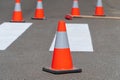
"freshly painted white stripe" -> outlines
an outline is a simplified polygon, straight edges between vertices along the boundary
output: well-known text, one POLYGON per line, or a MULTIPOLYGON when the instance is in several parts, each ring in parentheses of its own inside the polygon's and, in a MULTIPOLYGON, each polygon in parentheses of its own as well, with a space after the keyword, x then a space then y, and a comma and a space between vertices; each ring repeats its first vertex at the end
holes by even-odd
POLYGON ((78 8, 79 6, 78 5, 78 1, 74 1, 73 4, 73 8, 78 8))
MULTIPOLYGON (((72 51, 80 51, 93 52, 93 49, 91 37, 89 29, 88 24, 73 24, 67 23, 69 24, 66 24, 68 39, 71 52, 72 51)), ((54 37, 53 41, 49 50, 49 51, 53 51, 54 49, 55 41, 56 37, 54 37)))
POLYGON ((33 23, 12 23, 6 22, 0 25, 0 50, 4 50, 12 44, 17 38, 29 28, 32 24, 33 23))
POLYGON ((21 11, 21 7, 20 3, 16 3, 15 5, 15 9, 13 10, 17 11, 21 11))
POLYGON ((97 2, 97 6, 100 7, 102 7, 102 0, 98 0, 97 2))
POLYGON ((57 34, 55 44, 55 48, 69 48, 68 37, 67 36, 67 32, 58 32, 57 31, 56 36, 57 34))
POLYGON ((43 8, 42 3, 43 2, 38 2, 37 5, 37 9, 42 9, 43 8))

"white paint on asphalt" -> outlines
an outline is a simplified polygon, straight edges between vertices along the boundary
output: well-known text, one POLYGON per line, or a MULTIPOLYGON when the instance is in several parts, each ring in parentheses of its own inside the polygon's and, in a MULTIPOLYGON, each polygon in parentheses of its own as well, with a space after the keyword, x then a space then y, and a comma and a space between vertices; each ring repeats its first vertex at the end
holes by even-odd
POLYGON ((32 24, 33 23, 15 23, 5 22, 1 24, 0 27, 0 50, 4 50, 12 44, 17 38, 29 28, 32 24))
MULTIPOLYGON (((71 52, 72 51, 80 51, 93 52, 93 47, 90 33, 88 24, 73 24, 69 23, 67 24, 66 24, 68 39, 71 52)), ((49 51, 53 51, 54 50, 54 46, 56 37, 56 34, 55 36, 52 43, 50 48, 49 51)))

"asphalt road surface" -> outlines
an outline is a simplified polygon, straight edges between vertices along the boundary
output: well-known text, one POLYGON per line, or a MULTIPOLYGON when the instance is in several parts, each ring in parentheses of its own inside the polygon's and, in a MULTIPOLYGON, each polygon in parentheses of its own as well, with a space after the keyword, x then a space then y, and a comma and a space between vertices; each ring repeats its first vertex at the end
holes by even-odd
MULTIPOLYGON (((34 24, 21 36, 9 47, 5 50, 4 51, 0 51, 0 80, 120 80, 120 20, 106 19, 97 19, 77 18, 70 21, 64 19, 65 14, 69 13, 72 6, 72 0, 44 0, 43 3, 44 8, 45 12, 45 16, 47 17, 47 20, 31 20, 32 15, 33 16, 36 5, 36 0, 23 0, 21 1, 23 14, 26 22, 31 22, 34 24), (54 35, 56 31, 57 23, 57 22, 62 19, 66 21, 66 22, 73 23, 88 23, 90 30, 93 44, 94 52, 73 52, 72 54, 74 66, 81 68, 82 68, 83 72, 81 73, 64 74, 60 75, 56 75, 42 71, 42 67, 51 65, 51 60, 52 54, 53 53, 49 52, 49 48, 53 39, 54 35)), ((0 23, 7 22, 11 20, 11 16, 14 8, 14 0, 0 0, 0 23)), ((118 0, 103 0, 103 3, 105 11, 106 16, 120 16, 120 1, 118 0)), ((79 0, 79 6, 81 10, 81 14, 88 15, 93 15, 95 6, 96 6, 96 0, 79 0)))

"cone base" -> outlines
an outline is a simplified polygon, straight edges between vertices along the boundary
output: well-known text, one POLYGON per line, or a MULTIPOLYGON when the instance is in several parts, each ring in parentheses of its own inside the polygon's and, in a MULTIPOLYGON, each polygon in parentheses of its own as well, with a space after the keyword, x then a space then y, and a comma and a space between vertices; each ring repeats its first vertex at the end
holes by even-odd
POLYGON ((21 23, 26 21, 22 20, 24 21, 15 21, 11 20, 10 22, 18 22, 21 23))
POLYGON ((61 74, 74 73, 78 73, 82 72, 82 69, 74 68, 76 69, 70 70, 54 70, 50 68, 46 68, 44 66, 42 70, 46 72, 48 72, 54 74, 61 74))
POLYGON ((47 20, 47 18, 37 18, 33 17, 30 19, 37 20, 47 20))

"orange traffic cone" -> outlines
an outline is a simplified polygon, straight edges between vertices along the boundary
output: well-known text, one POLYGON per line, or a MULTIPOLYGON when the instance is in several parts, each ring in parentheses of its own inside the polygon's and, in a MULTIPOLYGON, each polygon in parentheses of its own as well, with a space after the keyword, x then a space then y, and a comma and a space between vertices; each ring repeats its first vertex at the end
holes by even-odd
POLYGON ((104 11, 104 9, 102 5, 102 0, 98 0, 97 3, 97 5, 95 9, 95 14, 93 15, 98 16, 105 16, 104 11))
POLYGON ((34 17, 31 19, 36 19, 41 20, 45 19, 44 11, 42 3, 42 0, 37 0, 37 8, 36 6, 34 17))
POLYGON ((80 16, 80 11, 78 3, 78 0, 73 0, 73 5, 71 11, 71 15, 74 16, 80 16))
POLYGON ((49 72, 54 74, 58 74, 73 73, 77 73, 82 71, 83 70, 79 69, 73 67, 72 59, 69 46, 68 39, 67 35, 66 30, 65 22, 61 20, 60 20, 58 24, 58 27, 56 35, 55 48, 54 49, 52 63, 50 68, 43 68, 43 71, 49 72))
POLYGON ((22 13, 21 8, 20 0, 15 0, 15 6, 12 18, 11 22, 24 22, 22 13))

